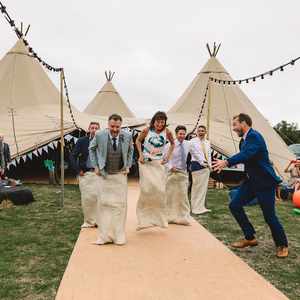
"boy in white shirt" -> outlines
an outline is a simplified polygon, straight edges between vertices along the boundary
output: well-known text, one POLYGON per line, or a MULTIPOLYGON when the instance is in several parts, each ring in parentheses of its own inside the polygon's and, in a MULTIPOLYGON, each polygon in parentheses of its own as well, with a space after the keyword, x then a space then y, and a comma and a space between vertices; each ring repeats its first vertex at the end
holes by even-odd
MULTIPOLYGON (((185 126, 178 125, 175 130, 176 135, 175 146, 171 159, 168 161, 167 166, 168 172, 166 188, 167 202, 168 222, 181 225, 190 225, 191 218, 190 215, 190 207, 188 197, 188 185, 187 162, 187 157, 190 150, 190 142, 185 140, 187 130, 185 126)), ((168 144, 166 147, 166 153, 168 148, 168 144)))

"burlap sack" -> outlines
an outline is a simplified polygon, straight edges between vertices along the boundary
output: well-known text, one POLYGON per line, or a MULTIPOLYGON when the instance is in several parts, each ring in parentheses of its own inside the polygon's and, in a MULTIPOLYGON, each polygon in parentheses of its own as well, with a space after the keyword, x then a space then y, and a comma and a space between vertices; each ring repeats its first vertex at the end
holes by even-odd
POLYGON ((190 225, 191 220, 190 213, 190 206, 188 196, 188 176, 186 172, 169 172, 167 178, 166 190, 167 200, 167 208, 168 222, 171 223, 183 225, 190 225))
POLYGON ((165 228, 168 226, 167 218, 166 203, 166 171, 165 166, 161 165, 160 161, 153 161, 149 162, 145 162, 144 164, 139 164, 140 180, 140 194, 139 199, 137 205, 137 213, 138 225, 137 230, 144 229, 150 227, 157 226, 165 228))
POLYGON ((98 199, 97 220, 99 236, 97 244, 113 243, 121 245, 126 243, 125 227, 127 212, 127 176, 123 174, 115 174, 113 175, 107 175, 105 178, 101 176, 97 177, 99 178, 101 190, 100 191, 100 196, 98 199))
POLYGON ((83 212, 84 219, 84 223, 92 226, 96 224, 97 199, 99 195, 100 190, 98 176, 93 172, 86 172, 83 176, 79 176, 78 178, 79 182, 79 187, 81 194, 81 201, 83 212))

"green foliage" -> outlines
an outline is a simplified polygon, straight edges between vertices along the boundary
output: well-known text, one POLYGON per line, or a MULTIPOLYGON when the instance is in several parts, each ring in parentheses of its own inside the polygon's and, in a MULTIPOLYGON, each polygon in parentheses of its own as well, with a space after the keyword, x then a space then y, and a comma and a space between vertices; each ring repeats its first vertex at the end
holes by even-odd
POLYGON ((300 131, 298 127, 298 124, 293 122, 291 123, 287 123, 289 122, 283 120, 273 127, 282 138, 286 143, 287 145, 300 143, 300 131))

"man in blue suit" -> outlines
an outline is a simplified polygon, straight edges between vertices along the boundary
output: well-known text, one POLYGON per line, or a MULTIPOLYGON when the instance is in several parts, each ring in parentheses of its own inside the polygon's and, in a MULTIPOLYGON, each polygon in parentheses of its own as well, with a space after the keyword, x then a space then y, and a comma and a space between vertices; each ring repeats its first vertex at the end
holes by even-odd
POLYGON ((255 237, 255 231, 246 214, 243 207, 256 197, 261 208, 266 222, 269 226, 277 249, 276 255, 280 258, 288 257, 288 242, 283 228, 276 215, 275 208, 275 193, 276 187, 281 181, 275 172, 271 164, 267 147, 264 139, 262 135, 252 128, 252 121, 249 115, 241 113, 233 118, 233 129, 242 139, 241 148, 239 153, 226 160, 215 160, 213 163, 213 169, 218 172, 227 167, 239 164, 244 164, 247 175, 247 179, 239 188, 229 205, 230 211, 243 231, 245 238, 232 244, 233 248, 244 248, 250 246, 256 246, 258 243, 255 237))

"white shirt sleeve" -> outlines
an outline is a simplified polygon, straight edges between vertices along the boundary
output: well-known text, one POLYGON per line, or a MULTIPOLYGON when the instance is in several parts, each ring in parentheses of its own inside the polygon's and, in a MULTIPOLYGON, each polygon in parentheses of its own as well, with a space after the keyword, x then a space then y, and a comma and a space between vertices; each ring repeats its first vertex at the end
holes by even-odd
POLYGON ((200 146, 198 142, 197 144, 197 140, 192 139, 190 142, 190 149, 191 157, 192 161, 199 161, 197 162, 201 163, 203 162, 203 158, 200 153, 200 146))

